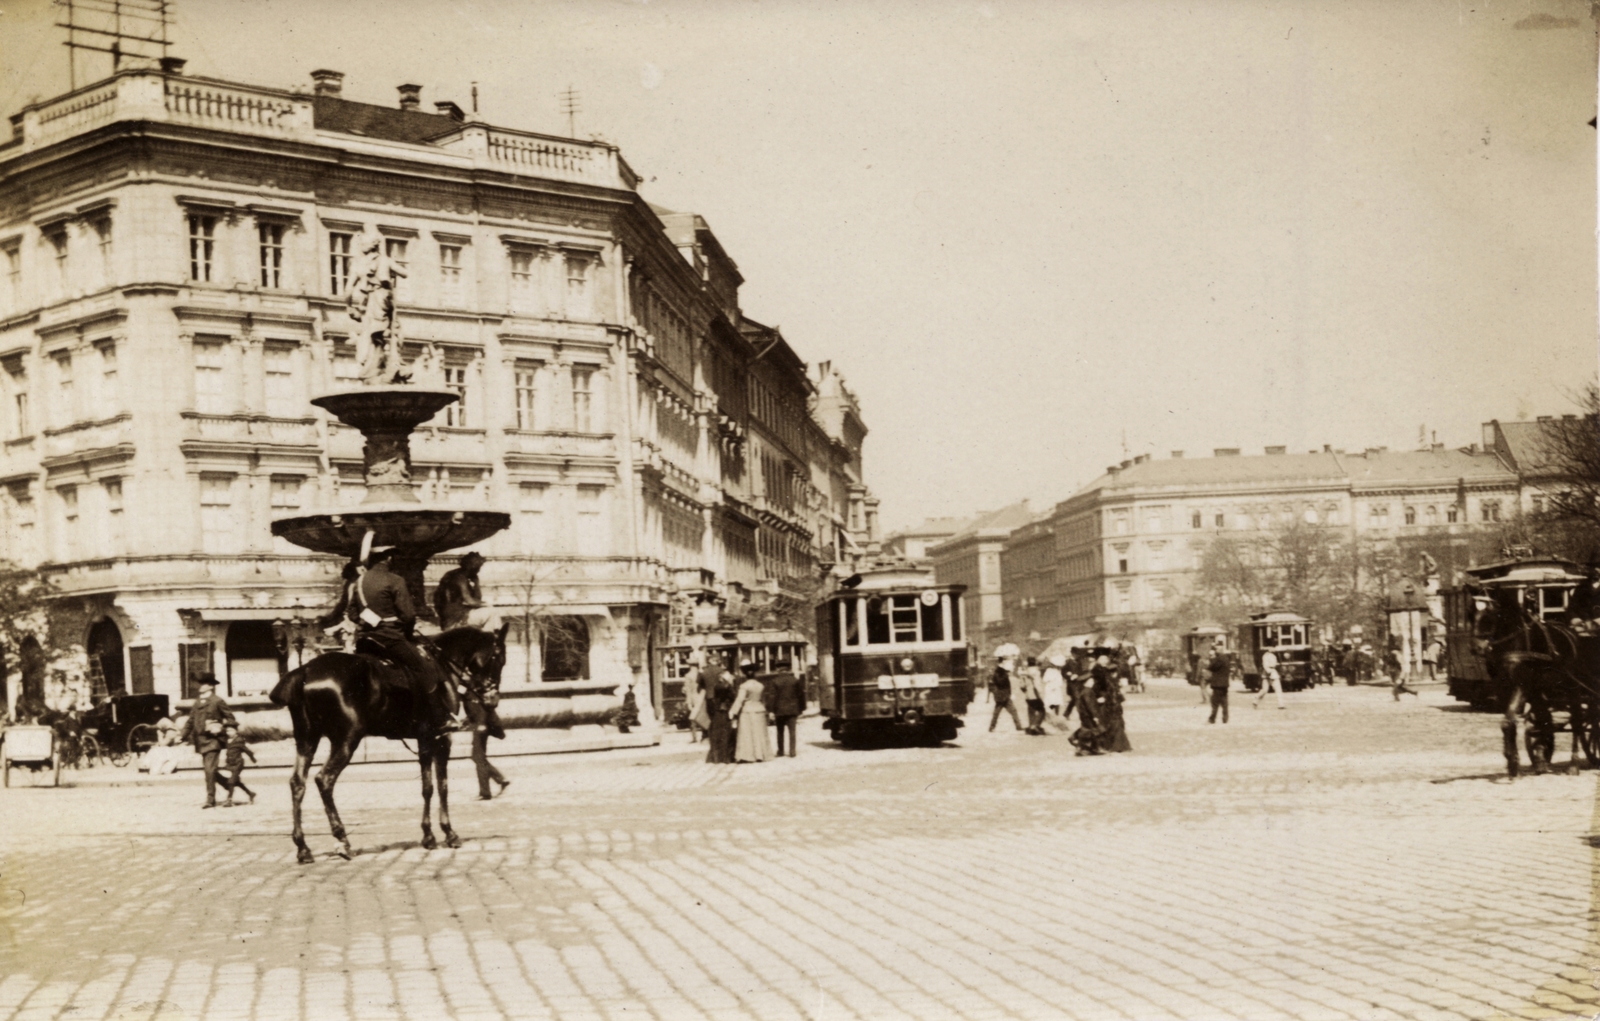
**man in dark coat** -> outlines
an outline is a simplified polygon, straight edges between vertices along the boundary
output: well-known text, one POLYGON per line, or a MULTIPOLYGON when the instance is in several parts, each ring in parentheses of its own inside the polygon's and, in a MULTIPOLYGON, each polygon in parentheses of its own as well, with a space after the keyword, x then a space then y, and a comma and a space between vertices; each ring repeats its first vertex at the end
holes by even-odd
POLYGON ((708 715, 708 763, 731 763, 735 761, 735 730, 729 713, 737 694, 739 682, 730 671, 723 669, 712 679, 706 693, 706 707, 708 715))
POLYGON ((201 756, 207 796, 202 808, 216 808, 216 792, 218 759, 225 746, 225 731, 236 724, 234 716, 216 692, 219 681, 212 673, 204 673, 197 678, 198 690, 179 740, 190 741, 201 756))
POLYGON ((796 738, 797 717, 805 710, 806 701, 803 683, 790 669, 788 662, 779 662, 777 671, 761 678, 768 711, 776 727, 776 755, 781 756, 785 755, 785 735, 788 740, 788 757, 795 757, 797 745, 796 738))
POLYGON ((451 685, 443 681, 435 667, 409 640, 417 618, 406 582, 389 568, 393 549, 380 547, 371 550, 367 560, 367 569, 355 586, 355 596, 350 608, 360 636, 380 646, 390 658, 403 667, 413 691, 421 703, 422 715, 432 734, 441 734, 450 730, 450 721, 456 710, 456 700, 451 685))
POLYGON ((1224 725, 1229 722, 1229 709, 1228 696, 1231 673, 1231 664, 1222 641, 1214 641, 1210 658, 1204 665, 1209 676, 1207 684, 1210 695, 1211 713, 1207 723, 1216 724, 1219 708, 1224 725))
POLYGON ((1016 708, 1012 703, 1012 689, 1011 674, 1016 662, 1012 659, 1006 657, 998 662, 990 680, 990 690, 994 706, 989 731, 994 731, 1002 710, 1009 712, 1017 731, 1023 730, 1016 708))

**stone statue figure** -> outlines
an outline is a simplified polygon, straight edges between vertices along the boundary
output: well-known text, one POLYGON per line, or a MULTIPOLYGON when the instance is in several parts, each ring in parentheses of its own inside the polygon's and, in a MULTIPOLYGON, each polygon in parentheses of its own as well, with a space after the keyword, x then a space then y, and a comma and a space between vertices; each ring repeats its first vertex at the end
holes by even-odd
POLYGON ((1420 552, 1420 569, 1421 573, 1425 579, 1438 575, 1438 567, 1434 558, 1426 551, 1420 552))
POLYGON ((350 317, 357 324, 356 345, 361 380, 369 385, 408 381, 409 375, 401 367, 399 322, 395 312, 395 293, 398 279, 406 273, 384 253, 382 236, 365 235, 353 272, 347 302, 350 317))

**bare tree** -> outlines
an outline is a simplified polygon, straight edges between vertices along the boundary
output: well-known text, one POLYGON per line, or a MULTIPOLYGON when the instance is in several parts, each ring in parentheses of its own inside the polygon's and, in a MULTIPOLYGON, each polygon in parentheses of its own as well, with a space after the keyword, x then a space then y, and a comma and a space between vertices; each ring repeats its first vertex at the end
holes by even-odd
POLYGON ((1560 524, 1581 526, 1577 531, 1590 540, 1600 535, 1600 387, 1591 382, 1579 397, 1585 413, 1571 418, 1554 418, 1541 421, 1539 463, 1522 468, 1543 491, 1544 511, 1539 516, 1546 527, 1560 524))

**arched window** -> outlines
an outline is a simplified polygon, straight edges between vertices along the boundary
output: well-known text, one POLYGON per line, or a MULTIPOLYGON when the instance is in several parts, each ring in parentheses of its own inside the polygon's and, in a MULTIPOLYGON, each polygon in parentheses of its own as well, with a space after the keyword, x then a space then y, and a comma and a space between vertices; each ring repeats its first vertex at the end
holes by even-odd
POLYGON ((124 666, 123 640, 119 629, 113 620, 106 617, 90 627, 86 642, 86 652, 89 657, 98 657, 105 684, 105 694, 113 695, 126 693, 124 666))

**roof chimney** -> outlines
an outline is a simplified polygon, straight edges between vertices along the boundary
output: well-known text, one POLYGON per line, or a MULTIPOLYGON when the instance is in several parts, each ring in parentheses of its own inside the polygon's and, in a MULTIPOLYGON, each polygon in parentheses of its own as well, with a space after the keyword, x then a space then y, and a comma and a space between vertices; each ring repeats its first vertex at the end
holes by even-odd
POLYGON ((457 122, 463 122, 465 118, 465 114, 459 106, 452 101, 434 102, 435 109, 439 115, 447 116, 457 122))
POLYGON ((315 95, 338 96, 342 93, 342 83, 344 76, 342 72, 326 69, 319 69, 311 72, 315 95))
POLYGON ((1214 448, 1213 457, 1219 457, 1240 456, 1241 452, 1241 448, 1214 448))
POLYGON ((1287 451, 1286 445, 1274 445, 1263 448, 1266 455, 1285 455, 1287 451))
POLYGON ((1122 469, 1127 469, 1134 463, 1132 459, 1126 459, 1119 463, 1121 464, 1118 466, 1122 469))
POLYGON ((1333 449, 1331 444, 1324 444, 1322 450, 1325 453, 1333 453, 1333 449))
POLYGON ((1109 465, 1105 470, 1108 475, 1114 475, 1120 472, 1121 468, 1116 465, 1109 465))
POLYGON ((414 84, 404 84, 397 87, 400 96, 399 107, 403 110, 419 110, 421 104, 420 95, 422 86, 414 84))
POLYGON ((1182 459, 1184 456, 1184 450, 1172 450, 1169 456, 1173 459, 1182 459))
POLYGON ((163 73, 171 75, 181 75, 187 62, 186 58, 166 56, 159 59, 159 65, 163 73))

